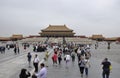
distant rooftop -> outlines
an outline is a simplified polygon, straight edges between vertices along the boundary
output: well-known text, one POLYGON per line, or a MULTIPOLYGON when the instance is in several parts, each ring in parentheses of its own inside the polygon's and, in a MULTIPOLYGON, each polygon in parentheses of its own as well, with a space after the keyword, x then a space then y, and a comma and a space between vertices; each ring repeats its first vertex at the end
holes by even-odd
POLYGON ((103 35, 92 35, 93 40, 94 39, 99 38, 104 38, 103 35))
POLYGON ((42 30, 43 31, 72 31, 74 30, 70 29, 65 25, 49 25, 47 28, 42 30))

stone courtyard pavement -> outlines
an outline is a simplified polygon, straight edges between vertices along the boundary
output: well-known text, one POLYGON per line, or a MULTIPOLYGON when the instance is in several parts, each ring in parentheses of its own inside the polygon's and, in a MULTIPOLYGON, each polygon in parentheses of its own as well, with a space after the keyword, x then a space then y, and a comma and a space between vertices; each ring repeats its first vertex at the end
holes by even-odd
MULTIPOLYGON (((32 74, 34 70, 34 69, 33 65, 32 68, 28 68, 27 58, 26 57, 28 52, 32 50, 33 49, 30 49, 25 52, 22 49, 21 52, 19 55, 14 55, 13 52, 9 52, 4 55, 0 54, 0 78, 19 78, 19 75, 21 68, 25 68, 29 70, 31 73, 32 74)), ((53 53, 53 52, 51 49, 50 52, 52 52, 49 58, 48 66, 47 70, 48 68, 48 77, 46 78, 81 78, 78 66, 77 59, 76 60, 74 64, 71 61, 69 67, 70 68, 66 68, 66 66, 64 60, 62 60, 62 64, 61 65, 57 65, 57 67, 52 65, 52 62, 51 57, 53 53)), ((91 57, 90 61, 91 67, 89 69, 89 73, 88 78, 102 78, 102 66, 100 65, 102 60, 104 59, 104 56, 103 56, 98 52, 101 52, 101 49, 99 49, 95 50, 92 46, 91 51, 93 56, 91 57), (100 56, 98 55, 100 54, 100 56), (94 53, 95 52, 97 53, 94 53)), ((120 78, 120 63, 116 62, 117 61, 110 60, 112 64, 112 68, 113 68, 110 75, 110 78, 120 78)), ((43 51, 42 53, 37 53, 39 56, 40 60, 43 61, 44 55, 45 55, 43 51)), ((115 52, 117 50, 119 53, 120 51, 120 49, 114 49, 115 52)), ((36 53, 33 52, 31 52, 33 56, 33 58, 36 53)), ((102 50, 102 52, 105 51, 107 50, 102 50)), ((113 57, 112 58, 109 57, 111 60, 113 57)), ((113 51, 112 48, 111 51, 113 51)), ((85 77, 86 76, 82 77, 85 78, 85 77)))

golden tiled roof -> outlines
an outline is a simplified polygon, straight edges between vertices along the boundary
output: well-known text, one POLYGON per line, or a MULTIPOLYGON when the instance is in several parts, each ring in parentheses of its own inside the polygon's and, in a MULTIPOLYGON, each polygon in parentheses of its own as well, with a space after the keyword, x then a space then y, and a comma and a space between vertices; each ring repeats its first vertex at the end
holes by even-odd
POLYGON ((42 30, 43 31, 74 31, 70 29, 65 25, 49 25, 47 28, 42 30))
POLYGON ((14 34, 14 36, 13 34, 11 38, 23 38, 23 35, 19 34, 14 34))
POLYGON ((11 39, 8 37, 0 37, 0 40, 5 41, 7 41, 11 39))
POLYGON ((112 37, 110 38, 105 38, 105 40, 108 40, 115 41, 119 38, 117 37, 112 37))
POLYGON ((101 38, 105 38, 101 35, 92 35, 92 38, 94 39, 101 38))

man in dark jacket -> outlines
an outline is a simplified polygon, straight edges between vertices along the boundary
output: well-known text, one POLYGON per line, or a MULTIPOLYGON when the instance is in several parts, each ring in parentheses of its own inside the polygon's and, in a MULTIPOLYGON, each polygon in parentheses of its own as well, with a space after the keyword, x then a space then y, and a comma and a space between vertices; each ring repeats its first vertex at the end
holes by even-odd
POLYGON ((109 78, 110 72, 110 68, 111 64, 108 60, 108 58, 105 58, 101 64, 103 65, 103 69, 102 67, 103 71, 102 74, 103 78, 109 78))
POLYGON ((31 66, 31 60, 32 56, 30 52, 29 52, 27 56, 29 65, 30 68, 31 66))

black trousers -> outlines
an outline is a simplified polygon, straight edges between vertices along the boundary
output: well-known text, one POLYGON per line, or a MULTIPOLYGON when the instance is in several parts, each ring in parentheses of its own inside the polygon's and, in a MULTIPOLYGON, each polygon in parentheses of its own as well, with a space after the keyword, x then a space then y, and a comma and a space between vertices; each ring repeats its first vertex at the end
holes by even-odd
POLYGON ((102 74, 103 78, 109 78, 110 71, 107 71, 103 70, 102 74))
POLYGON ((59 65, 60 63, 61 65, 61 62, 62 58, 58 58, 59 65))
POLYGON ((80 73, 83 74, 84 72, 84 67, 80 67, 80 73))
POLYGON ((36 72, 38 72, 38 63, 34 63, 35 71, 36 72))

